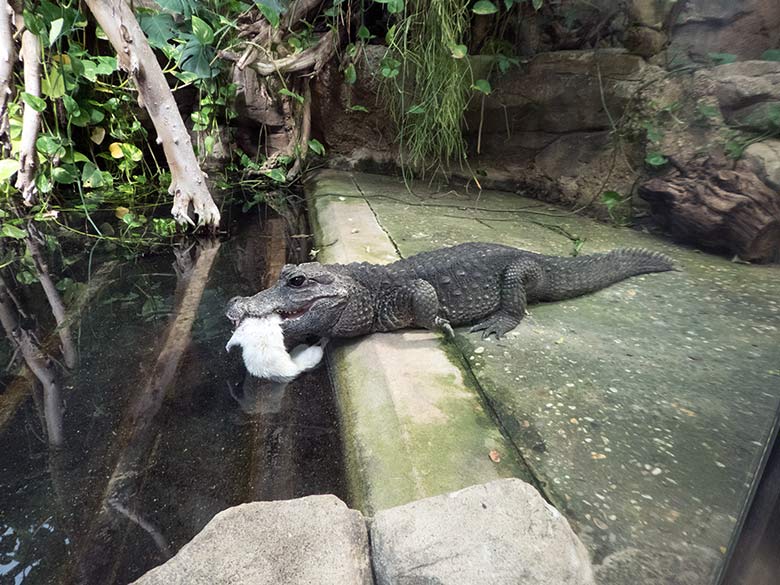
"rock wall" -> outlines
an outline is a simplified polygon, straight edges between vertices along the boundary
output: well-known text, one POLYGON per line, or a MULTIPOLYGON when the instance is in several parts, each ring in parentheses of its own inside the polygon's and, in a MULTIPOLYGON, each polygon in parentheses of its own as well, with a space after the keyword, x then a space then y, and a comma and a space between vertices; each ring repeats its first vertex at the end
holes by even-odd
MULTIPOLYGON (((537 11, 525 11, 517 21, 515 51, 526 58, 503 75, 491 74, 493 93, 483 98, 476 93, 465 118, 464 133, 469 152, 469 166, 452 168, 452 179, 570 204, 572 208, 623 223, 651 213, 658 224, 684 240, 756 261, 772 261, 780 244, 775 218, 780 141, 780 64, 757 60, 770 49, 780 49, 780 3, 776 0, 631 0, 624 2, 565 0, 537 11), (745 229, 727 230, 729 238, 722 237, 729 212, 707 222, 696 221, 701 230, 671 229, 682 209, 703 208, 703 199, 694 197, 684 206, 675 206, 665 197, 667 208, 640 186, 652 179, 675 178, 688 165, 695 167, 696 180, 709 181, 701 169, 713 176, 722 170, 740 172, 744 178, 725 190, 737 198, 746 194, 728 191, 738 185, 762 185, 767 191, 758 203, 739 199, 738 208, 753 216, 745 229), (736 62, 718 66, 719 61, 732 59, 736 62), (714 153, 718 155, 705 164, 703 159, 714 153), (558 50, 573 45, 578 50, 558 50), (610 202, 601 202, 606 192, 610 202)), ((400 164, 396 127, 383 108, 377 70, 386 48, 369 45, 358 60, 358 83, 347 87, 336 64, 321 72, 313 113, 315 134, 327 145, 333 167, 396 173, 400 164), (356 103, 369 109, 367 114, 350 109, 356 103)), ((473 60, 474 71, 489 70, 492 65, 481 56, 473 60)))

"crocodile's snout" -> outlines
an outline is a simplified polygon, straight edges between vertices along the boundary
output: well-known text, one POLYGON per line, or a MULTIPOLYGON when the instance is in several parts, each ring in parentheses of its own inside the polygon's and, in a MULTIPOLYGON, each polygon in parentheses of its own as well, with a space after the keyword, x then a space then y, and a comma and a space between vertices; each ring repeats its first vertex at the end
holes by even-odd
POLYGON ((243 306, 242 297, 233 297, 228 303, 226 314, 226 317, 232 322, 234 326, 238 326, 244 315, 245 311, 243 306))

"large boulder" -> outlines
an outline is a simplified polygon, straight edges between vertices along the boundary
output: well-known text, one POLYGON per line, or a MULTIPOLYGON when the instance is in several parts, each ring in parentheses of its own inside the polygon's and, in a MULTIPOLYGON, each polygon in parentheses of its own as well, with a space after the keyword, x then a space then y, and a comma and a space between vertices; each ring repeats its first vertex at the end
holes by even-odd
POLYGON ((503 479, 444 495, 425 499, 377 513, 371 527, 372 557, 377 585, 472 585, 476 583, 489 583, 493 585, 584 585, 593 583, 592 571, 587 552, 562 515, 545 501, 533 487, 517 479, 503 479))
POLYGON ((213 518, 206 527, 171 560, 147 573, 137 581, 135 585, 243 585, 311 585, 368 585, 372 583, 365 523, 361 513, 350 509, 334 495, 321 495, 286 501, 249 503, 225 510, 213 518))
POLYGON ((771 188, 780 193, 780 140, 776 139, 767 139, 767 140, 749 145, 745 150, 743 156, 744 163, 746 167, 755 172, 762 181, 771 188))
MULTIPOLYGON (((775 0, 690 0, 681 5, 683 10, 673 24, 671 44, 668 53, 677 60, 687 57, 693 60, 707 62, 709 53, 728 53, 736 55, 740 59, 756 59, 767 49, 776 48, 780 42, 780 3, 775 0)), ((643 0, 648 3, 656 0, 643 0)))

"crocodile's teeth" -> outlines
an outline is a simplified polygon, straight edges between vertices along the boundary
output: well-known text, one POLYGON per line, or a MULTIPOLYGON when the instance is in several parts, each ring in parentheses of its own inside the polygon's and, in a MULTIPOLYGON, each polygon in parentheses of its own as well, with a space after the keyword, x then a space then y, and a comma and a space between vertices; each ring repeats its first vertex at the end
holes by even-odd
POLYGON ((308 309, 308 307, 294 312, 281 312, 279 313, 284 320, 294 319, 299 317, 306 313, 308 309))

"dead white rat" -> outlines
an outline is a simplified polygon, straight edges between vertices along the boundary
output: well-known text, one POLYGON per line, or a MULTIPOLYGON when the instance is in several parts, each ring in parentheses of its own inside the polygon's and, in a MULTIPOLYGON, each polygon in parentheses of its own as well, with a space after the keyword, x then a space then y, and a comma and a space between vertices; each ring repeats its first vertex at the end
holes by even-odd
POLYGON ((304 345, 297 346, 288 353, 285 347, 283 333, 280 325, 282 320, 281 316, 275 312, 259 318, 251 317, 244 319, 235 331, 226 346, 227 351, 237 345, 241 346, 244 364, 251 375, 281 383, 288 383, 302 373, 317 366, 323 357, 325 343, 310 346, 304 345))

